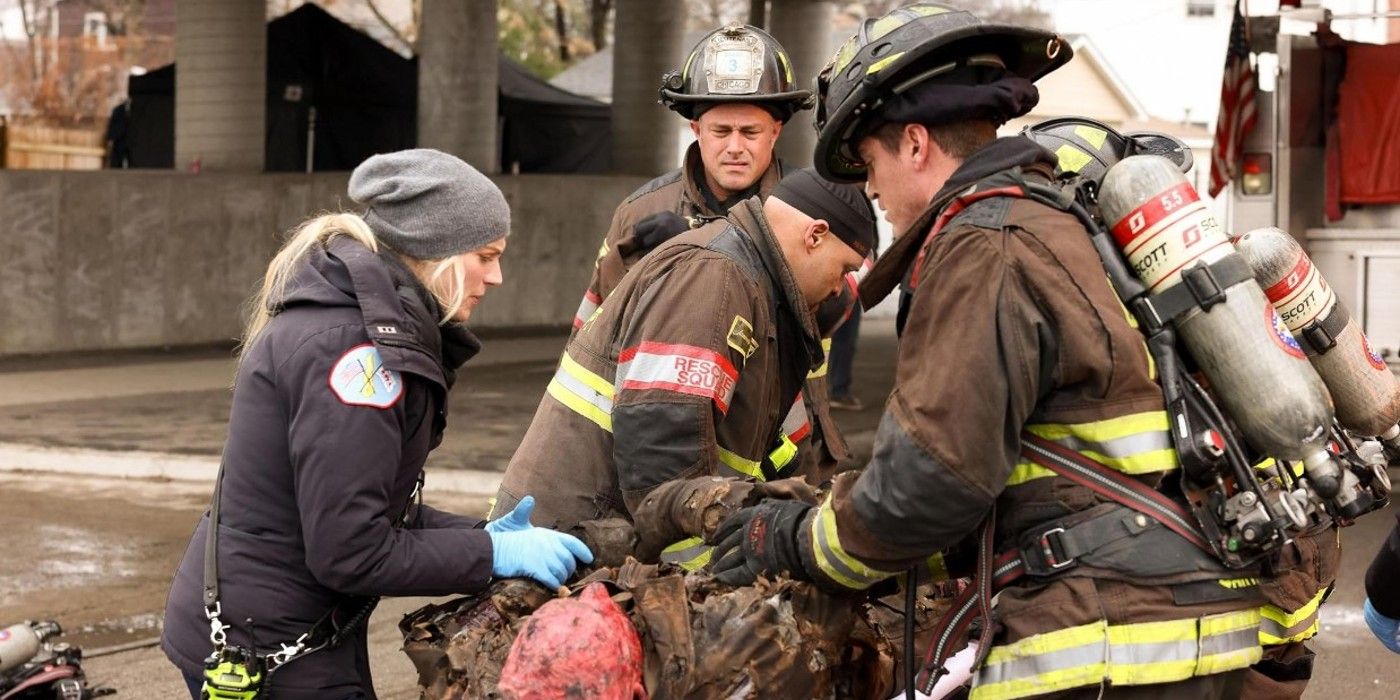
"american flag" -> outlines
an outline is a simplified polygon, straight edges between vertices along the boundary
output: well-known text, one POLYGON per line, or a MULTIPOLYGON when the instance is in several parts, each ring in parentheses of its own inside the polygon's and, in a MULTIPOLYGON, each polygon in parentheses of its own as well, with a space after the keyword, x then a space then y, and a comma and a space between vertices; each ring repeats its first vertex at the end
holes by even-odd
POLYGON ((1242 156, 1242 143, 1254 127, 1257 120, 1255 100, 1256 92, 1256 77, 1250 63, 1245 21, 1237 0, 1234 10, 1222 82, 1220 106, 1212 152, 1211 177, 1209 192, 1212 197, 1218 194, 1230 180, 1237 176, 1242 156))

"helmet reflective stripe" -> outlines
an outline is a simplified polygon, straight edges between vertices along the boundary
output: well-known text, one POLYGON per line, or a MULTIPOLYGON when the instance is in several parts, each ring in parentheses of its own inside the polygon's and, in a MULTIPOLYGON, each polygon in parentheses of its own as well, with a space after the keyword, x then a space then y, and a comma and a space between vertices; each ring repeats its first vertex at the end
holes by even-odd
POLYGON ((817 78, 818 102, 815 121, 819 131, 813 163, 825 178, 843 182, 857 182, 865 178, 866 165, 853 153, 855 138, 862 135, 861 130, 891 97, 958 65, 997 65, 1013 76, 1034 81, 1068 61, 1074 52, 1054 32, 984 21, 968 12, 939 4, 918 3, 861 23, 858 33, 842 44, 817 78))

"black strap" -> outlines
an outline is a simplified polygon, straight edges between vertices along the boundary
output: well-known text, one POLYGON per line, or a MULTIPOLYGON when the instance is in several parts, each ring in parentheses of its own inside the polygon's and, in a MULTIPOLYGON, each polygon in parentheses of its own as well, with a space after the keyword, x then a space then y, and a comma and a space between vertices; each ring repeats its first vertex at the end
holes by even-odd
POLYGON ((1310 355, 1317 356, 1325 354, 1336 346, 1338 338, 1345 327, 1351 320, 1350 312, 1341 303, 1334 305, 1330 313, 1324 318, 1318 320, 1302 328, 1297 335, 1305 352, 1310 355))
MULTIPOLYGON (((206 537, 203 568, 203 602, 212 624, 221 625, 216 619, 221 612, 217 566, 217 535, 218 531, 222 480, 224 475, 225 461, 221 459, 209 510, 209 522, 206 537)), ((307 638, 324 636, 326 640, 308 651, 338 646, 346 636, 346 632, 365 620, 379 600, 378 596, 357 599, 364 601, 344 623, 336 624, 335 613, 342 603, 355 601, 358 597, 348 596, 344 600, 334 605, 315 622, 308 631, 307 638), (324 629, 330 624, 329 634, 324 629)), ((402 510, 393 522, 394 527, 405 527, 417 504, 421 503, 425 474, 420 470, 413 492, 402 510)), ((277 667, 269 665, 269 673, 277 667)))
POLYGON ((1202 550, 1215 556, 1214 550, 1200 531, 1194 516, 1184 507, 1161 492, 1132 477, 1104 466, 1078 452, 1027 432, 1022 434, 1021 456, 1112 501, 1149 516, 1202 550))
POLYGON ((1215 304, 1225 300, 1225 291, 1237 284, 1254 279, 1252 272, 1246 261, 1238 253, 1230 253, 1216 262, 1195 264, 1182 270, 1182 283, 1173 285, 1157 294, 1143 296, 1131 301, 1134 309, 1147 326, 1142 330, 1149 335, 1193 309, 1200 308, 1207 311, 1215 304))
MULTIPOLYGON (((1073 558, 1121 537, 1109 539, 1109 530, 1091 525, 1105 515, 1086 522, 1091 527, 1058 543, 1050 541, 1049 533, 1060 528, 1038 528, 1033 538, 1050 550, 1048 557, 1044 551, 1028 557, 1021 548, 1014 548, 993 557, 992 547, 994 516, 989 516, 982 526, 976 573, 972 583, 953 602, 939 623, 919 675, 920 687, 926 695, 931 692, 955 643, 963 637, 976 617, 982 618, 978 652, 972 668, 979 666, 989 651, 993 624, 988 608, 992 594, 1025 575, 1053 575, 1070 564, 1073 558)), ((1214 557, 1215 552, 1199 530, 1191 513, 1164 494, 1131 477, 1109 468, 1079 453, 1028 432, 1022 432, 1021 456, 1120 505, 1147 516, 1214 557)), ((1068 534, 1072 529, 1064 527, 1059 533, 1068 534)))
POLYGON ((206 538, 203 567, 203 603, 207 610, 214 610, 218 604, 219 596, 219 589, 217 573, 217 538, 219 517, 221 486, 224 473, 224 461, 222 457, 217 474, 209 512, 209 520, 206 538))

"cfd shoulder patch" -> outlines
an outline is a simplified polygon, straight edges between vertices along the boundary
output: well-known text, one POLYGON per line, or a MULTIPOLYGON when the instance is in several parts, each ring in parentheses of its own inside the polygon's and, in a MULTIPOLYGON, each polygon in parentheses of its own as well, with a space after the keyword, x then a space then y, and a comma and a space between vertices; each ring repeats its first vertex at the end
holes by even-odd
POLYGON ((753 334, 753 327, 751 323, 740 315, 736 315, 733 319, 726 338, 727 344, 747 359, 756 351, 758 344, 753 334))
POLYGON ((366 343, 352 348, 342 355, 332 368, 328 380, 331 389, 339 400, 348 405, 370 406, 385 409, 393 406, 403 394, 403 384, 400 374, 383 366, 382 358, 373 344, 366 343))

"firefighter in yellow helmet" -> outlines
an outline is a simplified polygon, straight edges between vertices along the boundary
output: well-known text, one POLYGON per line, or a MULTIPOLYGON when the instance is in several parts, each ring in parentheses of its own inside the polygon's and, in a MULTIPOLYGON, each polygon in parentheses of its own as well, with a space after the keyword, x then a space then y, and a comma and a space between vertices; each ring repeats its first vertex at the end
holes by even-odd
POLYGON ((902 286, 896 379, 865 471, 838 475, 828 498, 818 506, 770 500, 732 515, 716 530, 712 569, 721 581, 737 584, 784 572, 835 590, 860 591, 916 565, 938 574, 969 573, 965 553, 977 553, 977 584, 940 638, 950 644, 978 617, 979 660, 970 694, 974 700, 1035 697, 1236 697, 1249 667, 1262 656, 1259 574, 1227 570, 1187 521, 1149 516, 1110 494, 1116 487, 1154 503, 1168 497, 1154 489, 1179 469, 1163 399, 1141 334, 1132 326, 1078 217, 1025 196, 1030 187, 1054 181, 1055 157, 1026 137, 996 138, 996 127, 1031 110, 1039 98, 1033 82, 1071 59, 1071 47, 1051 32, 984 22, 970 13, 931 3, 915 3, 865 22, 819 76, 817 167, 827 178, 863 182, 897 232, 896 241, 860 286, 867 305, 902 286), (1071 479, 1066 474, 1093 473, 1113 488, 1071 479))

